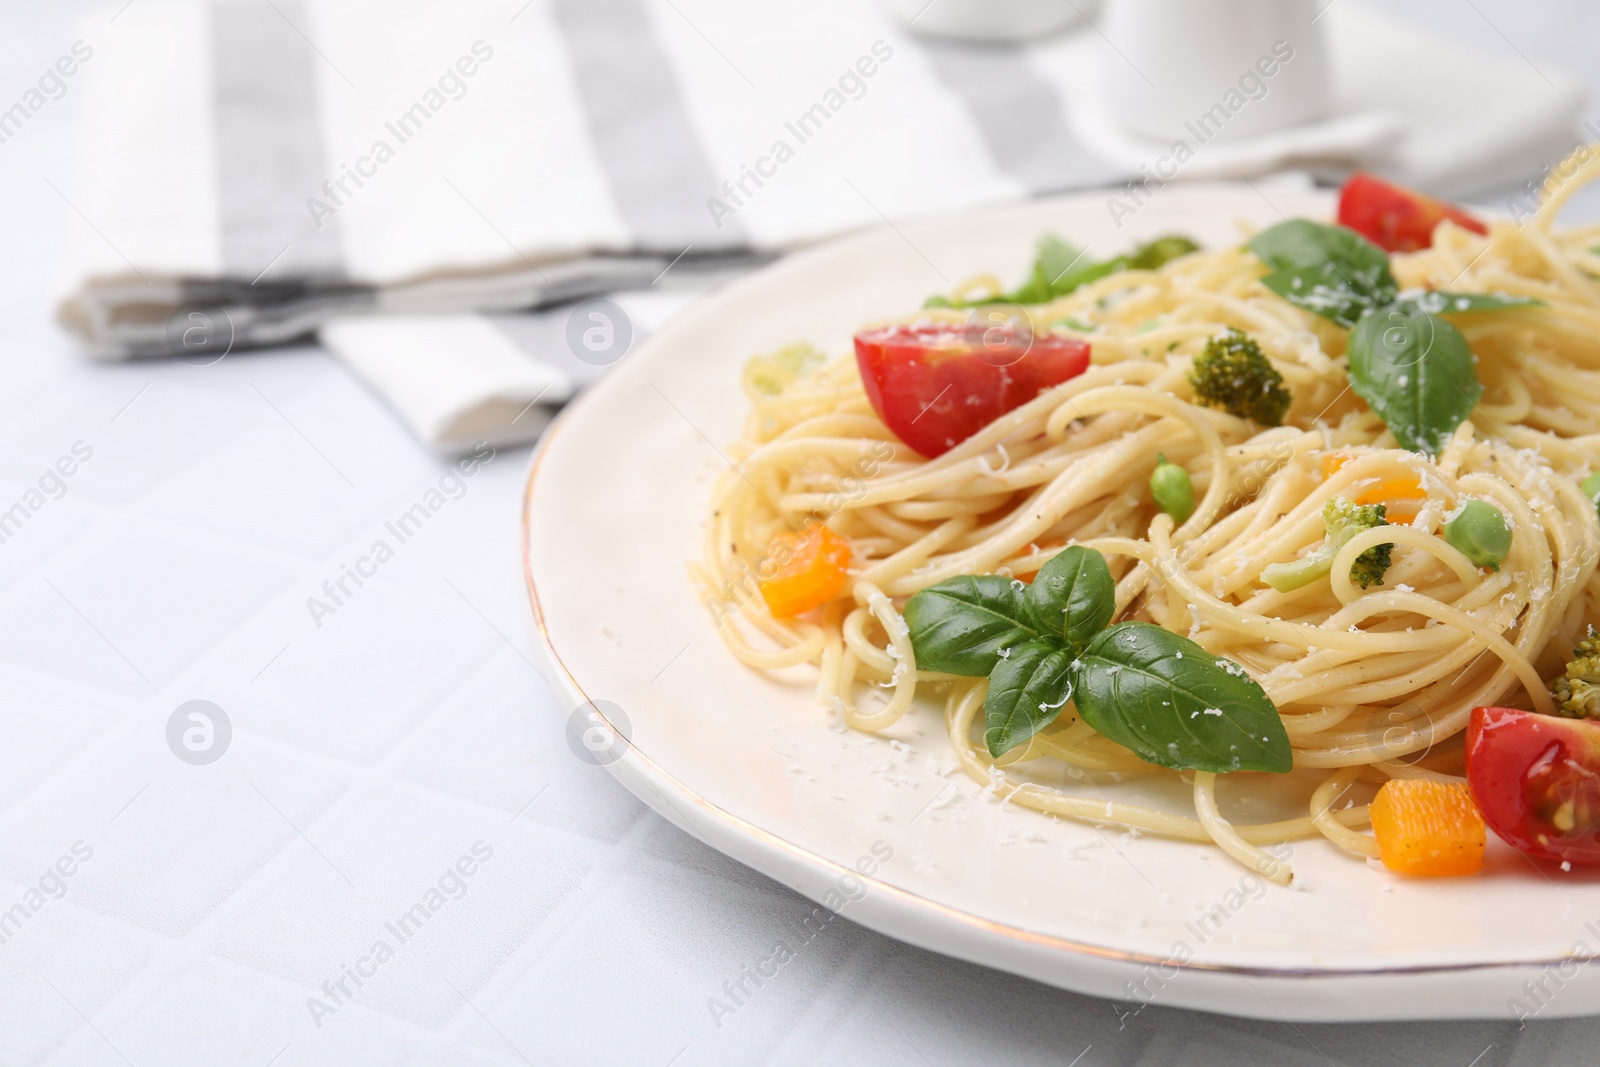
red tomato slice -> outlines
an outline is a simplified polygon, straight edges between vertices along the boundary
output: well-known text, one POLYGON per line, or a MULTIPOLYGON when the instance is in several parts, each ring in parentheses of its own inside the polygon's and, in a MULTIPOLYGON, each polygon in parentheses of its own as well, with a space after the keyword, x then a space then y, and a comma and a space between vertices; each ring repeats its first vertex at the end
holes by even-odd
POLYGON ((1482 222, 1456 206, 1363 173, 1355 173, 1341 189, 1337 219, 1339 224, 1354 230, 1390 252, 1409 252, 1431 247, 1433 231, 1440 221, 1447 219, 1480 234, 1487 234, 1487 228, 1482 222))
POLYGON ((1466 760, 1469 787, 1489 827, 1509 844, 1530 855, 1570 863, 1600 863, 1600 721, 1560 718, 1520 710, 1497 707, 1477 707, 1472 712, 1467 731, 1466 760))
POLYGON ((1011 319, 996 319, 1004 324, 991 326, 924 323, 889 326, 860 332, 853 339, 864 386, 874 410, 899 439, 929 459, 943 454, 1006 413, 1035 398, 1044 389, 1080 375, 1089 365, 1090 345, 1078 338, 1030 333, 1011 319))

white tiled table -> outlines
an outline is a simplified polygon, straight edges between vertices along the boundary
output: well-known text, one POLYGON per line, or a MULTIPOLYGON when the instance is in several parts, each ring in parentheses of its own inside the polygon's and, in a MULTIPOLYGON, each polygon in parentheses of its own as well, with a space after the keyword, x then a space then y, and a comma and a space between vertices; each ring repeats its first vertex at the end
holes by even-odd
MULTIPOLYGON (((1507 1023, 1289 1027, 1156 1009, 1119 1019, 1120 1007, 910 949, 840 920, 719 1027, 705 1003, 811 906, 665 824, 565 746, 565 715, 525 659, 515 525, 526 452, 499 453, 320 626, 306 605, 447 470, 317 348, 232 356, 217 365, 84 366, 47 316, 67 208, 45 182, 71 185, 71 97, 42 113, 0 150, 0 512, 80 441, 94 453, 0 548, 0 918, 33 887, 65 892, 0 931, 0 1064, 214 1065, 851 1063, 1310 1064, 1592 1062, 1600 1023, 1584 1020, 1516 1028, 1507 1023), (191 767, 167 749, 166 720, 182 701, 214 700, 230 717, 235 737, 218 763, 191 767), (402 940, 387 928, 419 902, 428 918, 402 940), (380 938, 394 950, 379 964, 370 953, 380 938)), ((1483 10, 1531 56, 1585 70, 1595 17, 1568 3, 1555 14, 1484 1, 1483 10)), ((22 87, 71 38, 69 13, 7 0, 0 92, 22 87)), ((1491 49, 1508 45, 1469 5, 1443 0, 1409 9, 1491 49)))

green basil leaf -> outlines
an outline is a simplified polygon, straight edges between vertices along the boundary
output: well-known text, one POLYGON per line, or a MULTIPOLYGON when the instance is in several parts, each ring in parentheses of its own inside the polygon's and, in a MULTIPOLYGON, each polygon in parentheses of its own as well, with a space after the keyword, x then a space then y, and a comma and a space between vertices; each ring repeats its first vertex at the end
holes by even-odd
POLYGON ((1128 262, 1126 257, 1119 256, 1105 261, 1084 261, 1063 275, 1057 277, 1052 286, 1052 299, 1070 294, 1082 286, 1123 270, 1127 268, 1128 262))
POLYGON ((1042 276, 1046 292, 1052 295, 1064 295, 1056 289, 1077 268, 1092 261, 1086 260, 1084 252, 1052 234, 1045 234, 1038 242, 1035 266, 1036 276, 1042 276))
POLYGON ((997 757, 1027 740, 1058 717, 1062 708, 1072 696, 1071 672, 1074 661, 1073 653, 1041 640, 1034 640, 1011 648, 1008 655, 999 659, 993 670, 985 703, 985 740, 991 755, 997 757))
POLYGON ((1273 270, 1303 270, 1332 265, 1349 272, 1351 283, 1372 291, 1395 286, 1388 254, 1379 246, 1348 227, 1320 223, 1305 219, 1294 219, 1278 224, 1257 235, 1247 247, 1273 270))
POLYGON ((1105 559, 1098 551, 1080 546, 1069 546, 1046 563, 1023 595, 1029 615, 1038 631, 1063 641, 1070 651, 1079 652, 1091 638, 1109 623, 1115 608, 1115 583, 1105 559))
POLYGON ((1054 236, 1048 234, 1039 241, 1036 269, 1048 281, 1051 298, 1067 295, 1083 285, 1126 269, 1156 270, 1172 260, 1198 250, 1199 246, 1189 238, 1179 235, 1167 235, 1138 246, 1132 253, 1101 261, 1086 259, 1084 253, 1054 236))
POLYGON ((988 676, 1000 659, 1002 651, 1041 637, 1024 603, 1025 584, 1001 575, 968 575, 943 582, 912 595, 904 611, 919 669, 969 676, 988 676))
POLYGON ((1365 311, 1392 302, 1398 290, 1386 252, 1351 229, 1299 219, 1283 222, 1257 235, 1247 246, 1270 268, 1262 283, 1286 300, 1346 327, 1353 327, 1365 311))
POLYGON ((1518 308, 1547 306, 1545 302, 1535 298, 1492 294, 1475 294, 1457 293, 1435 290, 1402 293, 1395 302, 1405 308, 1413 308, 1433 314, 1452 314, 1518 308))
POLYGON ((1274 272, 1261 279, 1265 286, 1288 301, 1346 328, 1353 327, 1362 314, 1376 306, 1374 299, 1357 291, 1346 283, 1345 276, 1335 268, 1325 266, 1292 273, 1274 272))
POLYGON ((1038 242, 1035 260, 1027 280, 1015 290, 977 300, 954 303, 946 297, 936 294, 925 301, 924 307, 969 307, 995 303, 1035 305, 1069 294, 1084 285, 1122 270, 1133 268, 1154 270, 1173 259, 1197 250, 1199 246, 1187 237, 1168 235, 1139 246, 1130 255, 1120 255, 1107 260, 1095 260, 1087 257, 1086 253, 1048 232, 1038 242))
POLYGON ((1047 303, 1052 297, 1048 276, 1042 264, 1036 261, 1032 269, 1029 280, 1015 291, 986 299, 981 304, 999 303, 1023 305, 1034 305, 1047 303))
POLYGON ((1377 310, 1362 319, 1351 334, 1348 352, 1348 372, 1353 390, 1385 421, 1402 447, 1436 456, 1462 421, 1469 415, 1484 389, 1477 378, 1470 347, 1456 326, 1415 306, 1397 305, 1377 310))
POLYGON ((1073 674, 1077 713, 1100 733, 1125 746, 1150 763, 1165 767, 1224 773, 1241 769, 1285 773, 1292 768, 1292 749, 1277 710, 1260 686, 1236 663, 1216 656, 1184 637, 1146 622, 1123 622, 1100 632, 1083 652, 1073 674))

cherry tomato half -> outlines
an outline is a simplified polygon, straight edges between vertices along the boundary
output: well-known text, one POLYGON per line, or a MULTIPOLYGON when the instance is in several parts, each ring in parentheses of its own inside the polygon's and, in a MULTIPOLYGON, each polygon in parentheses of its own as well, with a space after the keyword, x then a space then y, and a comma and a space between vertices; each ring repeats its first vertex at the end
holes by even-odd
POLYGON ((1469 788, 1489 827, 1505 841, 1527 854, 1558 861, 1600 864, 1600 721, 1561 718, 1501 707, 1475 707, 1467 730, 1466 759, 1469 788))
POLYGON ((864 387, 874 410, 899 439, 929 459, 943 454, 1006 413, 1035 398, 1044 389, 1079 375, 1089 366, 1090 345, 1078 338, 1032 333, 1001 315, 994 326, 923 323, 883 327, 857 333, 854 342, 864 387))
POLYGON ((1356 231, 1390 252, 1409 252, 1431 247, 1433 231, 1440 221, 1448 219, 1465 228, 1481 234, 1487 233, 1487 227, 1479 220, 1456 206, 1363 173, 1355 173, 1341 189, 1337 218, 1339 224, 1356 231))

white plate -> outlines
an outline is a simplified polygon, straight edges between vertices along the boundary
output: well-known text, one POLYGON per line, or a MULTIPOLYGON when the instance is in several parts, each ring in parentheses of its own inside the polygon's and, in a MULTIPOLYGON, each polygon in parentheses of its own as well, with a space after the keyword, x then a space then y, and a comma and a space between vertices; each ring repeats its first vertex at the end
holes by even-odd
POLYGON ((571 702, 608 701, 631 745, 609 768, 646 804, 717 849, 878 931, 924 947, 1090 994, 1268 1018, 1339 1020, 1510 1016, 1519 998, 1546 1017, 1600 1012, 1600 969, 1560 961, 1600 949, 1600 885, 1592 874, 1551 875, 1496 848, 1483 877, 1432 881, 1401 881, 1314 840, 1295 845, 1296 891, 1263 886, 1215 849, 1151 837, 1129 838, 988 801, 959 771, 942 778, 929 765, 950 755, 938 710, 929 704, 895 728, 904 745, 837 729, 813 701, 807 671, 782 682, 744 667, 725 651, 685 572, 698 555, 708 486, 725 462, 717 446, 736 437, 746 409, 737 376, 744 359, 801 338, 842 353, 860 322, 913 310, 928 293, 979 270, 1023 277, 1036 235, 1049 229, 1105 255, 1162 232, 1187 232, 1209 247, 1240 239, 1239 221, 1264 227, 1286 216, 1328 216, 1327 196, 1283 185, 1217 185, 1164 188, 1118 230, 1100 192, 870 231, 790 257, 707 298, 653 335, 555 422, 532 462, 524 507, 525 567, 534 619, 556 683, 571 702), (1536 1002, 1522 988, 1530 979, 1545 989, 1536 1002))

